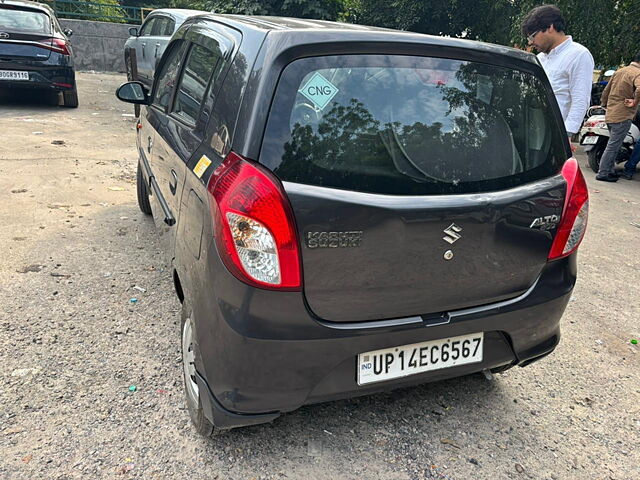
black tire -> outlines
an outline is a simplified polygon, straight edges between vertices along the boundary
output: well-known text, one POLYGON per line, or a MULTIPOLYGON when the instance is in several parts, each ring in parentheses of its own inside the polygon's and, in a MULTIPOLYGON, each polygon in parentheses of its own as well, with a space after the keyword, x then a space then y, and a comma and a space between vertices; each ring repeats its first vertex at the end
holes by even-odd
POLYGON ((143 177, 140 163, 138 163, 137 172, 137 198, 139 207, 142 212, 147 215, 151 215, 152 212, 146 183, 145 182, 143 177))
POLYGON ((588 152, 587 153, 588 162, 591 169, 597 174, 599 170, 600 161, 606 147, 606 142, 598 142, 593 149, 588 152))
POLYGON ((197 432, 202 435, 207 437, 220 434, 221 430, 215 427, 205 416, 199 391, 195 393, 198 398, 194 398, 194 393, 190 386, 195 381, 195 377, 187 372, 190 370, 186 365, 192 364, 195 372, 196 359, 201 357, 195 342, 190 342, 184 338, 187 331, 185 327, 189 321, 191 332, 193 332, 194 326, 191 307, 189 301, 185 298, 182 305, 181 326, 181 343, 183 370, 183 377, 186 401, 191 421, 197 432))
POLYGON ((77 91, 77 87, 75 87, 71 90, 65 91, 63 93, 63 106, 69 108, 77 108, 79 104, 78 94, 77 91))

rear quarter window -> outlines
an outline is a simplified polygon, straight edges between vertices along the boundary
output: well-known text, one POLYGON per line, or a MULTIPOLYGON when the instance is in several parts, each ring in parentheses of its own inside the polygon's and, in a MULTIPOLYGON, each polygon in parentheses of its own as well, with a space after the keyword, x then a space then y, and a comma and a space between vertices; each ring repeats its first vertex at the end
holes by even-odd
POLYGON ((306 58, 295 61, 286 67, 279 82, 269 116, 260 159, 284 181, 366 192, 400 195, 466 193, 504 189, 556 174, 566 159, 561 129, 550 106, 549 94, 537 77, 528 72, 487 64, 450 59, 387 55, 363 55, 306 58))
POLYGON ((160 34, 164 36, 170 37, 172 36, 175 30, 175 21, 172 19, 167 19, 167 20, 166 24, 165 22, 164 31, 160 34))

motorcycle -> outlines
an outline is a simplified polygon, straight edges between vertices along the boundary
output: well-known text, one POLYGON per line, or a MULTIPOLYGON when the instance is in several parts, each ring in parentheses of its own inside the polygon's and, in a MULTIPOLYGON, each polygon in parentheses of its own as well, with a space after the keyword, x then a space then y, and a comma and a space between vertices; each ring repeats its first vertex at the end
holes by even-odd
MULTIPOLYGON (((599 170, 600 160, 608 142, 610 134, 605 119, 605 109, 598 106, 591 106, 587 112, 587 120, 584 122, 579 135, 579 142, 587 154, 589 166, 596 174, 599 170)), ((618 163, 626 162, 630 157, 635 144, 640 138, 640 131, 638 117, 637 115, 629 130, 617 155, 615 162, 618 163)))

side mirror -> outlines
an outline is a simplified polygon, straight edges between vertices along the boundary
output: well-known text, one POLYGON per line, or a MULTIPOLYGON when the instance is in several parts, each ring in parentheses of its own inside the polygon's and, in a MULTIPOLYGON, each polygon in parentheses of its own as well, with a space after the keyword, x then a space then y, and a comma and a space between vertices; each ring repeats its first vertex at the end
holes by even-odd
POLYGON ((74 30, 67 28, 63 30, 64 35, 68 37, 72 36, 74 30))
POLYGON ((129 31, 130 36, 138 37, 139 35, 138 28, 136 27, 130 27, 128 31, 129 31))
POLYGON ((141 82, 135 81, 125 83, 118 88, 116 92, 116 95, 118 99, 124 102, 143 105, 149 105, 149 94, 141 82))

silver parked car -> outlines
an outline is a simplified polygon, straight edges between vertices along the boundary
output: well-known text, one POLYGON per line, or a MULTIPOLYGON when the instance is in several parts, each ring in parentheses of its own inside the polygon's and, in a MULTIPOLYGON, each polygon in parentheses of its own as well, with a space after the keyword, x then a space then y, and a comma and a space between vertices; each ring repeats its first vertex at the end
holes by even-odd
POLYGON ((125 63, 129 80, 138 80, 150 88, 153 81, 153 76, 156 66, 173 34, 187 18, 197 15, 209 13, 201 10, 179 9, 157 9, 148 15, 141 27, 132 27, 129 31, 131 36, 125 44, 125 63))

